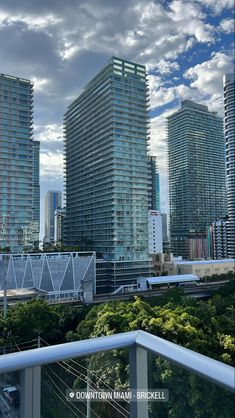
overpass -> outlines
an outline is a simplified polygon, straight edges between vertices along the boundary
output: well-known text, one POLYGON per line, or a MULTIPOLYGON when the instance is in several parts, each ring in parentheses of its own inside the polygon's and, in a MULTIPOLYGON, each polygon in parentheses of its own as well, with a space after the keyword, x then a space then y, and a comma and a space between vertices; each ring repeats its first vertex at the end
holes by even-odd
MULTIPOLYGON (((15 289, 13 290, 8 290, 7 295, 7 300, 8 306, 13 305, 20 302, 24 302, 28 300, 38 298, 46 300, 50 304, 68 304, 76 305, 88 304, 78 297, 74 298, 74 294, 73 293, 67 298, 50 299, 46 293, 38 292, 34 289, 35 290, 29 289, 15 289)), ((105 294, 95 295, 92 302, 89 304, 97 304, 107 302, 107 301, 130 300, 135 296, 140 296, 144 298, 148 298, 164 296, 170 289, 166 286, 158 289, 154 289, 150 290, 142 291, 135 290, 131 291, 131 287, 128 292, 119 294, 105 294)), ((221 281, 205 283, 200 283, 196 286, 181 287, 181 289, 185 295, 190 297, 197 298, 208 298, 212 296, 214 292, 226 284, 229 280, 224 280, 226 281, 221 281)), ((3 296, 3 292, 0 291, 0 307, 4 305, 3 296)))

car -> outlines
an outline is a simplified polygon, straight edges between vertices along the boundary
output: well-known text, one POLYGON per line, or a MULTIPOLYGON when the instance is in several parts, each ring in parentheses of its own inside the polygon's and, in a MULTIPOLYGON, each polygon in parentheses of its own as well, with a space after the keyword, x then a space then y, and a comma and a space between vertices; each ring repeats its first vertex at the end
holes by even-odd
POLYGON ((5 387, 3 390, 3 394, 4 396, 9 402, 12 406, 16 406, 19 405, 20 399, 19 393, 19 389, 17 387, 13 386, 8 386, 10 387, 5 387))

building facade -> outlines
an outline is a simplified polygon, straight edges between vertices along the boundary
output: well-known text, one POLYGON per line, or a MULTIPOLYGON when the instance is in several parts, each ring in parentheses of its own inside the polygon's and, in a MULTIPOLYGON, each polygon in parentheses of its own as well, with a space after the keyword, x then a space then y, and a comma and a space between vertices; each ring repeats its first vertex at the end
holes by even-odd
POLYGON ((66 209, 64 208, 58 208, 55 210, 54 233, 54 238, 55 244, 60 245, 64 244, 63 243, 63 230, 64 220, 66 213, 66 209))
POLYGON ((225 174, 225 149, 222 119, 212 112, 205 106, 186 100, 178 111, 168 117, 168 149, 169 171, 170 217, 171 250, 176 255, 191 259, 207 258, 209 255, 208 251, 207 228, 214 219, 225 217, 227 212, 226 201, 225 174))
POLYGON ((221 220, 216 220, 212 222, 208 229, 208 238, 209 242, 210 258, 217 259, 221 259, 226 258, 228 257, 227 250, 227 221, 224 219, 219 219, 221 220))
POLYGON ((45 234, 44 243, 48 244, 53 243, 54 243, 55 231, 55 212, 57 208, 61 208, 62 204, 62 192, 57 190, 48 190, 45 196, 45 234))
POLYGON ((226 146, 226 166, 227 188, 228 214, 227 229, 227 235, 228 257, 235 258, 235 83, 234 74, 229 74, 224 76, 224 113, 225 111, 224 123, 226 146))
POLYGON ((209 277, 216 275, 232 275, 233 272, 235 272, 235 259, 229 259, 207 260, 190 261, 182 260, 181 257, 173 257, 172 252, 167 254, 158 254, 154 256, 154 270, 156 276, 167 275, 173 275, 194 274, 200 278, 204 278, 209 277))
POLYGON ((113 56, 106 66, 87 84, 82 93, 68 108, 64 118, 65 136, 65 178, 66 198, 65 241, 66 245, 81 245, 88 240, 92 243, 92 247, 104 260, 148 260, 148 168, 147 151, 148 129, 148 93, 145 67, 113 56))
POLYGON ((149 237, 149 254, 155 254, 162 253, 163 251, 163 238, 162 217, 160 211, 150 210, 148 216, 149 237))
POLYGON ((0 247, 10 247, 12 252, 19 252, 32 249, 38 246, 39 237, 39 142, 33 140, 33 84, 28 80, 3 74, 0 74, 0 247))
POLYGON ((157 165, 156 157, 154 156, 148 156, 148 162, 149 182, 149 199, 148 206, 149 210, 161 211, 160 210, 160 178, 157 165))

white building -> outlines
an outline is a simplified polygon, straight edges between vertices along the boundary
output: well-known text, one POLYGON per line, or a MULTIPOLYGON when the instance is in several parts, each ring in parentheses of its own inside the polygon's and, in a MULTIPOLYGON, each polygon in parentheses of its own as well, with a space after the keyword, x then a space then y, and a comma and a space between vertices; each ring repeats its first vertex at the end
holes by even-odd
POLYGON ((148 227, 149 247, 149 254, 156 254, 163 253, 163 246, 162 225, 162 217, 160 212, 158 211, 150 210, 148 214, 148 227))
POLYGON ((216 275, 226 274, 235 271, 235 259, 206 260, 191 261, 187 260, 182 260, 181 257, 174 258, 172 254, 161 254, 154 256, 154 268, 156 276, 160 276, 164 274, 171 275, 175 275, 194 274, 200 278, 209 277, 216 275))

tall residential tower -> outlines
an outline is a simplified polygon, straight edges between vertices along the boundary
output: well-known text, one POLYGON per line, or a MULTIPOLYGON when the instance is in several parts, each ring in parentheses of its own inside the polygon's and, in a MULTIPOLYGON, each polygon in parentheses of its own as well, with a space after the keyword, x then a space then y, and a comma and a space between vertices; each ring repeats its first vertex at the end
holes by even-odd
POLYGON ((24 79, 3 74, 0 74, 0 247, 10 247, 12 252, 20 252, 25 249, 29 250, 38 245, 39 237, 39 142, 33 140, 33 86, 30 81, 24 79))
POLYGON ((67 245, 82 245, 88 240, 93 243, 93 248, 106 260, 148 260, 148 169, 147 150, 148 128, 148 92, 145 67, 113 56, 105 67, 88 83, 81 94, 69 107, 65 115, 65 153, 66 175, 66 200, 65 241, 67 245))
POLYGON ((214 220, 226 216, 225 165, 225 149, 222 119, 213 112, 209 112, 207 106, 201 105, 188 100, 184 100, 179 110, 168 117, 168 147, 169 171, 170 217, 171 248, 174 255, 192 259, 208 257, 207 228, 214 220))
POLYGON ((225 130, 226 150, 226 163, 227 185, 228 215, 227 228, 227 250, 229 258, 235 258, 235 81, 234 74, 229 74, 224 76, 224 108, 225 112, 224 125, 225 130))

